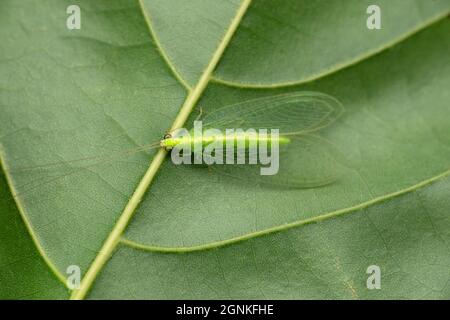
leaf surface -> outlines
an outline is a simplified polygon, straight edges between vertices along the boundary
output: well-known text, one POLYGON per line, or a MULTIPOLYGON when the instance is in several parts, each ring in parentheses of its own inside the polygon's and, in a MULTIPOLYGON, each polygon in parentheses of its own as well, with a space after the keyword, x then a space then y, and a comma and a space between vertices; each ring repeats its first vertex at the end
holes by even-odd
POLYGON ((448 14, 450 7, 450 0, 429 1, 415 0, 411 1, 395 0, 384 0, 375 2, 368 0, 321 0, 317 1, 299 0, 288 0, 281 3, 276 0, 265 0, 254 2, 239 31, 226 52, 215 74, 217 80, 240 86, 278 86, 301 83, 320 78, 354 64, 390 47, 448 14), (366 24, 370 14, 366 14, 367 8, 374 4, 378 5, 381 13, 381 30, 368 30, 366 24))
POLYGON ((9 192, 9 188, 2 172, 0 175, 0 280, 0 299, 63 299, 69 296, 68 291, 52 272, 36 248, 21 218, 21 215, 15 205, 14 199, 9 192))
POLYGON ((450 291, 448 266, 450 262, 449 247, 449 206, 450 179, 446 179, 416 191, 341 217, 289 229, 214 249, 174 253, 160 252, 158 248, 133 248, 128 245, 121 245, 92 290, 92 298, 210 299, 448 299, 450 291), (366 284, 368 276, 367 268, 373 265, 381 266, 381 290, 368 290, 366 284), (135 274, 141 275, 138 282, 135 274))
POLYGON ((80 158, 108 154, 137 147, 160 139, 169 126, 185 96, 185 91, 173 76, 154 46, 138 4, 128 1, 81 1, 83 27, 78 32, 65 28, 67 1, 32 1, 28 3, 4 0, 1 5, 1 36, 6 42, 1 51, 0 83, 2 122, 0 130, 2 160, 18 204, 22 208, 36 234, 36 238, 56 268, 63 274, 69 265, 78 265, 85 271, 110 232, 151 159, 151 154, 137 154, 91 167, 74 162, 44 170, 21 171, 14 169, 80 158), (62 175, 67 175, 62 179, 54 179, 62 175), (25 14, 27 18, 17 19, 25 14))
MULTIPOLYGON (((381 30, 371 31, 367 30, 368 6, 375 4, 369 0, 319 0, 315 1, 299 0, 259 0, 253 2, 241 24, 238 31, 228 47, 215 73, 216 80, 240 86, 277 86, 289 84, 301 83, 324 76, 363 60, 372 55, 382 51, 445 16, 450 10, 450 0, 425 1, 419 0, 383 0, 376 3, 381 11, 381 30)), ((198 0, 186 2, 174 0, 165 1, 143 0, 142 5, 149 17, 150 25, 159 41, 159 45, 170 63, 189 84, 193 84, 205 67, 226 26, 238 6, 239 1, 212 1, 198 0)))
POLYGON ((311 84, 279 90, 243 90, 218 84, 210 85, 200 103, 206 113, 222 106, 257 97, 289 91, 321 91, 336 97, 345 107, 345 114, 325 130, 320 131, 320 135, 330 141, 341 154, 343 164, 348 168, 338 182, 325 187, 307 190, 295 189, 274 189, 247 183, 237 183, 232 179, 196 170, 187 166, 174 166, 170 161, 165 164, 153 185, 152 192, 143 201, 135 217, 126 232, 126 238, 149 245, 174 246, 191 246, 231 239, 283 224, 354 206, 378 198, 383 198, 447 171, 450 167, 450 128, 447 117, 449 108, 450 94, 446 88, 450 80, 450 73, 444 61, 449 61, 450 41, 445 39, 450 31, 450 24, 444 20, 393 49, 353 67, 311 84))
POLYGON ((163 1, 153 0, 141 0, 140 2, 150 28, 159 48, 174 72, 186 86, 195 86, 212 57, 242 1, 241 0, 215 1, 196 0, 190 1, 167 0, 163 1))
MULTIPOLYGON (((69 31, 65 26, 67 1, 54 0, 21 2, 11 0, 0 3, 0 104, 1 108, 0 153, 3 170, 10 186, 2 179, 0 210, 2 226, 0 253, 2 297, 65 298, 68 293, 62 281, 68 266, 79 265, 85 278, 83 288, 94 298, 449 298, 449 217, 450 121, 449 112, 450 91, 450 24, 447 18, 428 26, 424 22, 447 13, 449 1, 435 1, 435 7, 409 0, 409 6, 418 10, 406 16, 399 1, 387 6, 386 29, 368 42, 366 25, 354 30, 353 39, 361 45, 356 50, 348 35, 331 43, 337 53, 318 58, 319 43, 309 44, 308 54, 299 53, 295 46, 310 41, 282 25, 275 29, 276 19, 260 20, 262 16, 275 16, 280 12, 300 30, 317 30, 333 40, 325 20, 342 22, 345 27, 367 16, 347 7, 340 16, 332 5, 319 11, 312 5, 297 12, 286 1, 274 11, 270 1, 254 2, 247 10, 248 1, 222 2, 213 7, 212 2, 192 1, 192 7, 176 7, 179 2, 133 1, 81 1, 82 29, 69 31), (171 126, 196 106, 208 113, 227 105, 256 98, 303 90, 325 92, 341 101, 347 112, 331 126, 317 133, 337 147, 345 173, 339 181, 326 187, 305 190, 270 188, 250 183, 239 183, 213 173, 188 166, 174 166, 168 157, 156 171, 155 179, 139 205, 125 221, 126 230, 119 229, 131 198, 153 158, 156 151, 140 152, 88 167, 68 160, 120 152, 158 141, 171 126), (248 35, 256 27, 269 39, 295 39, 294 48, 278 51, 248 35), (383 290, 367 290, 365 282, 369 265, 381 266, 383 290), (413 33, 420 25, 422 30, 375 56, 365 57, 363 53, 384 45, 399 36, 413 33), (362 60, 350 67, 324 73, 331 64, 349 62, 357 56, 362 60), (65 165, 21 172, 18 168, 55 162, 66 161, 65 165), (253 48, 252 63, 246 63, 233 52, 253 48), (298 85, 280 86, 287 82, 301 82, 313 75, 320 75, 316 81, 298 85), (236 87, 239 83, 282 87, 256 89, 236 87), (310 20, 314 11, 323 13, 314 23, 310 20), (32 272, 23 275, 25 266, 32 266, 32 272), (264 60, 264 69, 253 67, 264 60)), ((198 114, 194 111, 184 125, 189 126, 198 114)))

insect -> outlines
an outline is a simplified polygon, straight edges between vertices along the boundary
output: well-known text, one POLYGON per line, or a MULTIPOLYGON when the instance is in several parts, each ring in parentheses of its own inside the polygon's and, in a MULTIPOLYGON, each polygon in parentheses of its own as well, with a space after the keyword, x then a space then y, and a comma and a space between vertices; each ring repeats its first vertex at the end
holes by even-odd
MULTIPOLYGON (((106 157, 90 157, 17 169, 22 172, 57 167, 64 164, 87 162, 87 168, 129 155, 158 148, 164 148, 172 153, 176 149, 188 149, 189 156, 196 157, 200 155, 193 150, 195 144, 199 144, 202 155, 213 143, 224 146, 223 162, 217 161, 218 157, 216 150, 209 154, 215 162, 208 158, 202 163, 193 162, 194 167, 207 167, 219 175, 259 184, 298 188, 308 188, 322 186, 335 181, 340 170, 340 165, 337 160, 336 151, 332 144, 314 133, 329 126, 341 116, 345 109, 340 102, 327 94, 309 91, 303 91, 276 95, 244 101, 220 108, 202 117, 201 138, 190 135, 194 129, 184 131, 190 134, 182 137, 174 132, 167 133, 161 140, 141 147, 123 151, 106 157), (277 145, 278 160, 276 174, 261 174, 263 168, 267 167, 268 163, 253 161, 239 163, 236 158, 243 155, 250 159, 253 150, 260 150, 262 146, 271 147, 277 145), (269 130, 276 130, 278 134, 268 134, 269 130), (232 150, 225 147, 232 141, 232 150), (213 129, 214 134, 206 134, 213 129), (237 132, 238 128, 243 130, 237 132)), ((69 172, 46 179, 40 179, 42 183, 48 183, 75 174, 77 169, 69 172)), ((26 193, 28 188, 35 188, 40 184, 20 187, 26 193)))

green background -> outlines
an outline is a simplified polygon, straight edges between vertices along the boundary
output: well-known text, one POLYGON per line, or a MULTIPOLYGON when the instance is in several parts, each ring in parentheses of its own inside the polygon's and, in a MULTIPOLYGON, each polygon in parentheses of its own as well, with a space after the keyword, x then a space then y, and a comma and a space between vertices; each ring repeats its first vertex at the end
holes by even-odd
MULTIPOLYGON (((345 174, 338 182, 322 188, 281 190, 241 183, 200 170, 173 166, 168 159, 163 165, 110 258, 92 284, 88 298, 145 298, 166 299, 225 298, 448 299, 450 295, 450 178, 450 45, 449 0, 377 1, 382 11, 382 30, 370 31, 366 27, 368 1, 273 1, 253 1, 220 59, 187 125, 196 117, 200 107, 206 112, 243 100, 287 92, 309 90, 324 92, 338 98, 347 109, 344 116, 320 134, 332 142, 344 156, 345 174), (366 289, 366 268, 373 264, 381 267, 381 290, 366 289)), ((190 90, 194 91, 241 5, 241 1, 172 0, 114 1, 7 0, 0 2, 0 155, 2 166, 0 185, 0 299, 68 298, 71 294, 64 281, 68 265, 79 265, 84 275, 112 229, 150 162, 155 151, 136 153, 101 161, 69 161, 92 156, 105 156, 158 141, 171 125, 190 90), (78 4, 81 9, 81 30, 66 29, 67 5, 78 4), (59 165, 35 167, 55 162, 59 165)))

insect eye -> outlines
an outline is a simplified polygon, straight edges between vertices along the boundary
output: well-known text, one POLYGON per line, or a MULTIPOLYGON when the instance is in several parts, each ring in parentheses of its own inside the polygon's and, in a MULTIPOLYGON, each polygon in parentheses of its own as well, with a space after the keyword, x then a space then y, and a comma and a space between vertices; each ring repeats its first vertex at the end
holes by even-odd
POLYGON ((163 139, 168 139, 172 138, 172 135, 170 133, 166 133, 163 137, 163 139))

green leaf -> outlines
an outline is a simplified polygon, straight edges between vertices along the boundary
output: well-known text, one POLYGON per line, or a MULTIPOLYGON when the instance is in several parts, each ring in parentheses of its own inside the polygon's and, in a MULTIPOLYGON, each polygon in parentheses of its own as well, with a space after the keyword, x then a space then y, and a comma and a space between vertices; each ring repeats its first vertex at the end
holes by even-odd
MULTIPOLYGON (((254 1, 242 22, 236 35, 228 47, 215 73, 215 80, 238 86, 279 86, 304 82, 321 77, 356 63, 393 45, 445 16, 450 9, 450 0, 429 1, 417 0, 383 0, 376 3, 381 9, 382 29, 374 32, 368 32, 366 25, 368 6, 374 4, 371 0, 348 0, 344 2, 337 0, 284 0, 282 6, 278 0, 261 0, 254 1)), ((239 4, 239 1, 211 1, 197 0, 186 2, 174 0, 163 1, 143 0, 142 4, 149 23, 167 60, 181 79, 185 79, 188 85, 195 84, 208 62, 227 25, 239 4)))
POLYGON ((168 0, 164 1, 150 0, 142 0, 141 5, 154 38, 158 43, 161 53, 172 68, 174 72, 187 87, 195 86, 211 59, 217 47, 221 41, 229 25, 240 5, 241 0, 221 1, 194 0, 190 1, 168 0))
POLYGON ((193 170, 187 166, 174 166, 169 160, 159 174, 149 194, 143 201, 126 233, 127 238, 149 245, 171 246, 191 246, 231 239, 295 221, 354 206, 378 198, 382 199, 444 172, 450 169, 450 130, 448 114, 450 93, 447 89, 450 79, 449 57, 450 41, 446 40, 450 30, 450 23, 445 21, 428 29, 391 50, 337 74, 307 85, 277 90, 246 90, 215 84, 209 86, 200 104, 206 112, 246 99, 288 91, 321 91, 332 95, 342 102, 346 110, 344 116, 322 133, 340 152, 348 169, 339 182, 322 188, 306 190, 276 190, 262 186, 238 183, 234 180, 193 170))
POLYGON ((224 247, 196 250, 190 252, 169 254, 158 248, 134 248, 126 244, 121 245, 93 288, 91 298, 200 299, 418 299, 446 299, 450 296, 449 271, 450 256, 448 252, 450 235, 449 230, 450 220, 448 195, 450 191, 450 178, 435 184, 335 219, 289 228, 224 247), (368 276, 366 269, 372 265, 378 265, 381 269, 381 290, 367 290, 366 283, 368 276))
POLYGON ((15 206, 14 200, 8 191, 8 187, 3 172, 0 172, 0 279, 0 299, 32 299, 36 298, 45 299, 59 299, 68 297, 68 291, 64 288, 51 271, 34 245, 32 240, 18 210, 15 206))
POLYGON ((151 159, 151 155, 141 154, 91 167, 84 168, 83 163, 70 163, 65 166, 52 167, 48 170, 18 171, 14 169, 91 156, 106 155, 125 149, 129 149, 160 139, 169 126, 185 96, 185 91, 172 75, 154 46, 138 4, 130 1, 91 1, 79 2, 82 12, 82 30, 76 31, 66 29, 66 7, 72 3, 56 0, 31 2, 3 1, 0 7, 0 35, 6 42, 1 51, 0 84, 2 119, 0 131, 2 160, 16 197, 17 204, 22 208, 36 234, 36 238, 54 266, 63 275, 69 265, 78 265, 85 272, 110 232, 151 159), (68 176, 48 183, 43 183, 62 175, 68 176))
POLYGON ((56 0, 22 2, 11 0, 0 3, 0 122, 0 158, 9 187, 2 179, 0 209, 2 236, 0 248, 1 297, 64 298, 67 293, 64 279, 68 265, 80 265, 84 278, 80 289, 71 293, 73 298, 449 298, 450 294, 448 264, 449 229, 450 147, 449 86, 450 82, 449 19, 429 24, 449 13, 449 1, 420 2, 412 1, 381 2, 384 22, 382 31, 367 31, 365 7, 350 1, 338 10, 319 1, 296 11, 287 0, 274 11, 270 1, 253 2, 192 1, 189 6, 176 1, 77 1, 82 13, 82 30, 66 30, 66 8, 73 2, 56 0), (347 113, 321 134, 341 152, 345 173, 337 183, 321 188, 302 190, 284 190, 243 183, 186 166, 174 166, 163 151, 127 154, 118 158, 115 154, 157 141, 171 128, 189 125, 197 115, 192 109, 201 107, 205 112, 248 99, 301 90, 321 91, 341 100, 347 113), (367 290, 368 266, 379 265, 382 273, 382 290, 367 290), (313 30, 330 42, 322 42, 295 30, 313 30), (102 161, 75 162, 69 160, 103 155, 102 161), (26 167, 61 161, 65 164, 21 170, 26 167), (287 82, 300 82, 317 77, 317 81, 284 87, 287 82), (277 51, 269 44, 275 39, 286 49, 277 51), (242 88, 241 84, 262 86, 258 89, 242 88), (334 49, 330 54, 318 54, 330 46, 334 49), (404 8, 418 9, 413 15, 404 8), (382 50, 396 41, 394 48, 382 50))
POLYGON ((407 37, 445 16, 450 9, 450 1, 446 0, 431 1, 415 0, 384 0, 375 2, 368 0, 318 0, 314 1, 302 0, 285 0, 281 6, 278 0, 254 1, 249 13, 243 21, 238 33, 229 46, 215 75, 217 80, 240 86, 278 86, 305 82, 322 77, 363 60, 403 40, 407 37), (381 30, 368 31, 366 21, 369 16, 366 12, 368 7, 373 4, 379 5, 381 12, 381 30))

